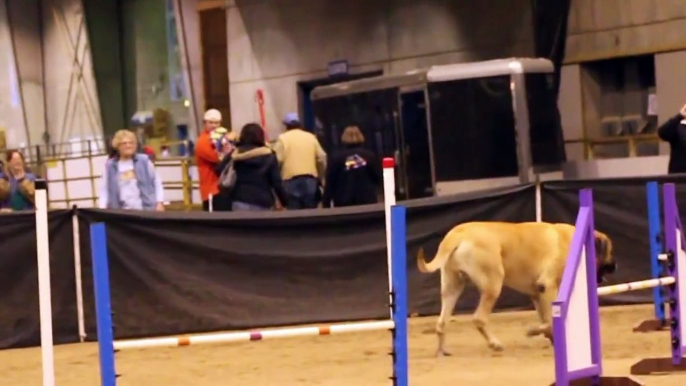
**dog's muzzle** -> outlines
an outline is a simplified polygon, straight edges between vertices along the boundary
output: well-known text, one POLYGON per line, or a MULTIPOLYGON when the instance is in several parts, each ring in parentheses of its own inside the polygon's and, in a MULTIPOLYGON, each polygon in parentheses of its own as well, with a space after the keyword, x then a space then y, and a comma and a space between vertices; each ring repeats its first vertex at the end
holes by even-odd
POLYGON ((597 272, 597 283, 599 284, 604 282, 605 280, 605 275, 607 275, 615 273, 617 269, 617 265, 615 261, 611 263, 605 263, 600 266, 597 272))

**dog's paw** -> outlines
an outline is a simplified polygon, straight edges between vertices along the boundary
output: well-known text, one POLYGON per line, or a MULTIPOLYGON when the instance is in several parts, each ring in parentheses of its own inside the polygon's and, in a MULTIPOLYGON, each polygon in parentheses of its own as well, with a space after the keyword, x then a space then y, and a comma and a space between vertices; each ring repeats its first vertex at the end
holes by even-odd
POLYGON ((526 334, 527 337, 534 337, 542 334, 541 328, 537 326, 535 327, 531 327, 527 329, 526 334))
POLYGON ((435 356, 439 358, 442 357, 448 357, 453 355, 451 353, 441 349, 440 349, 436 352, 435 356))
POLYGON ((491 341, 490 343, 489 341, 488 347, 492 350, 496 352, 500 352, 504 350, 504 347, 502 343, 498 341, 491 341))

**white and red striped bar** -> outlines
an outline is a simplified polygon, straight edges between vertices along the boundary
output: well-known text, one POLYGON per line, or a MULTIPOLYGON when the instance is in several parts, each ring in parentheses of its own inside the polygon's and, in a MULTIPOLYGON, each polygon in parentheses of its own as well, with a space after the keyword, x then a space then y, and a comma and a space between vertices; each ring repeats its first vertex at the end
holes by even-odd
POLYGON ((647 280, 628 283, 613 285, 611 286, 599 287, 597 291, 599 296, 603 296, 638 290, 652 288, 662 286, 670 285, 675 283, 675 277, 661 277, 663 278, 651 279, 647 280))
POLYGON ((286 338, 300 336, 313 336, 360 332, 365 331, 388 330, 393 329, 395 325, 392 320, 387 320, 383 321, 367 322, 327 325, 307 327, 300 327, 255 331, 234 332, 157 338, 148 338, 131 340, 115 341, 113 346, 117 350, 150 348, 155 347, 176 347, 203 344, 211 344, 235 342, 258 341, 266 339, 286 338))

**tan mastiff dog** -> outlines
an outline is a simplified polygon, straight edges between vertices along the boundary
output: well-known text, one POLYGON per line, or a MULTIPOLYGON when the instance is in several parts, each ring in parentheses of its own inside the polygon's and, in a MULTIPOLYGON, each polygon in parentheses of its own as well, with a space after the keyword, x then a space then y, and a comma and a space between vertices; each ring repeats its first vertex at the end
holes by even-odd
MULTIPOLYGON (((437 355, 449 355, 445 350, 445 327, 468 280, 474 283, 480 293, 480 300, 473 317, 473 322, 492 350, 501 351, 504 347, 487 327, 488 317, 494 307, 504 285, 531 297, 539 316, 541 324, 528 329, 527 336, 534 336, 543 334, 552 340, 552 329, 551 306, 557 295, 575 226, 567 224, 555 224, 539 222, 515 223, 497 222, 469 222, 457 226, 448 232, 440 244, 436 256, 430 263, 426 262, 423 250, 418 250, 417 261, 419 271, 427 273, 441 271, 441 293, 442 309, 436 325, 438 340, 437 355)), ((612 241, 603 233, 595 231, 598 281, 607 273, 613 273, 616 267, 612 253, 612 241)))

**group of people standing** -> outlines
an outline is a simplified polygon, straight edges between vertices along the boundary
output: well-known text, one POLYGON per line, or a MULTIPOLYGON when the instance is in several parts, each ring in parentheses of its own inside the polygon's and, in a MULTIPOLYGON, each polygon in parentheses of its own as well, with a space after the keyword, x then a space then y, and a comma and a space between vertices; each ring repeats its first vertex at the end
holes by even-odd
MULTIPOLYGON (((345 129, 341 138, 344 148, 334 152, 329 158, 314 134, 304 130, 297 113, 289 113, 283 120, 285 130, 271 146, 267 143, 264 130, 258 123, 249 123, 242 127, 239 136, 223 127, 221 112, 211 108, 204 115, 204 128, 196 143, 195 154, 198 170, 203 211, 260 211, 285 208, 291 210, 317 208, 320 204, 324 207, 339 207, 377 203, 381 184, 381 166, 375 154, 364 147, 364 136, 358 127, 352 126, 345 129)), ((161 180, 149 155, 139 151, 136 134, 126 129, 117 131, 112 140, 113 151, 106 163, 98 191, 98 208, 164 211, 164 191, 161 180)), ((33 208, 35 176, 27 170, 22 153, 14 151, 8 153, 6 168, 0 167, 0 207, 3 211, 29 209, 33 208)))
POLYGON ((347 149, 337 152, 329 159, 316 136, 304 129, 296 112, 287 114, 283 120, 285 129, 272 146, 267 144, 263 128, 259 124, 249 123, 242 127, 239 138, 221 126, 221 112, 211 109, 204 114, 204 129, 197 141, 195 153, 198 169, 203 210, 208 211, 248 210, 255 211, 287 208, 291 210, 317 208, 321 202, 323 207, 370 204, 378 202, 378 189, 381 184, 381 166, 372 152, 364 148, 364 138, 358 127, 347 127, 341 138, 347 149), (229 187, 223 184, 222 178, 232 173, 235 179, 229 187))
MULTIPOLYGON (((264 130, 258 123, 247 123, 238 135, 222 126, 222 117, 219 111, 211 109, 204 114, 204 128, 197 140, 195 153, 200 183, 200 191, 204 211, 257 211, 277 209, 298 209, 317 208, 321 202, 323 207, 339 207, 377 203, 382 181, 380 164, 375 154, 364 146, 365 138, 357 126, 348 126, 341 135, 343 147, 328 157, 314 134, 304 130, 297 113, 289 113, 283 120, 286 129, 271 147, 266 140, 264 130), (229 187, 221 180, 228 175, 233 176, 229 187)), ((139 152, 136 134, 128 130, 119 130, 111 141, 114 150, 107 162, 100 186, 98 202, 100 208, 164 211, 164 192, 160 178, 149 155, 139 152)), ((35 185, 36 177, 27 167, 22 153, 15 150, 7 153, 7 164, 0 163, 0 212, 30 209, 34 207, 35 185)), ((670 173, 683 173, 686 169, 686 104, 680 112, 658 129, 658 136, 671 144, 670 173)))

